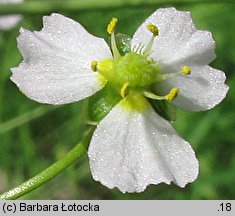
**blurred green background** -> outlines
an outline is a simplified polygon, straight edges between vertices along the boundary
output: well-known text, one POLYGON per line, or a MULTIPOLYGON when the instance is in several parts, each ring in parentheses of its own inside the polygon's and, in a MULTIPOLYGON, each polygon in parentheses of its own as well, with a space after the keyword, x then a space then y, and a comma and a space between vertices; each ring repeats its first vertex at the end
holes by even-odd
MULTIPOLYGON (((169 186, 164 184, 149 186, 143 193, 135 194, 123 194, 116 189, 111 190, 94 181, 91 176, 86 155, 78 159, 77 163, 67 169, 51 181, 29 194, 25 195, 22 199, 235 199, 235 193, 235 97, 235 42, 234 38, 235 32, 234 26, 235 20, 235 4, 222 1, 205 1, 200 3, 196 1, 179 1, 167 3, 152 0, 153 4, 132 7, 127 5, 103 9, 93 9, 66 11, 62 8, 58 8, 55 12, 59 12, 80 22, 92 34, 108 39, 106 32, 106 25, 113 16, 119 18, 118 31, 132 35, 137 27, 153 12, 159 7, 173 6, 180 10, 188 10, 192 12, 192 16, 197 28, 212 31, 216 44, 216 50, 217 58, 211 65, 226 72, 227 83, 230 87, 229 93, 223 102, 212 110, 198 113, 188 113, 178 110, 178 118, 174 125, 180 135, 190 142, 195 151, 200 162, 200 173, 198 179, 193 183, 188 185, 183 189, 173 184, 169 186)), ((21 26, 31 30, 40 30, 42 26, 42 16, 48 13, 32 13, 24 14, 23 20, 13 29, 9 31, 0 31, 0 192, 3 192, 19 184, 43 170, 70 150, 81 138, 84 132, 88 100, 63 106, 55 106, 43 105, 32 101, 22 94, 14 84, 9 80, 10 74, 10 68, 18 65, 22 58, 17 48, 16 41, 21 26)), ((40 2, 54 2, 48 0, 40 2)))

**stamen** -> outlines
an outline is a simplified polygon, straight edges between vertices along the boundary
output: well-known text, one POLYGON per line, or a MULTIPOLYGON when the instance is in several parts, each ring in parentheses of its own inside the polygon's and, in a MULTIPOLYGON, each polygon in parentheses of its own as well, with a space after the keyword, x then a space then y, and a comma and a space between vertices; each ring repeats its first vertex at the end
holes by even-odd
POLYGON ((121 56, 117 48, 115 37, 114 31, 117 24, 118 20, 117 18, 112 18, 112 19, 108 25, 107 27, 107 31, 110 35, 111 33, 111 47, 115 61, 116 59, 117 61, 120 57, 121 56))
POLYGON ((146 91, 143 91, 143 95, 148 98, 156 100, 165 100, 165 96, 159 96, 154 94, 154 93, 146 91))
POLYGON ((179 93, 179 89, 177 88, 173 88, 169 93, 169 94, 165 96, 166 100, 171 102, 173 100, 177 97, 179 93))
MULTIPOLYGON (((165 80, 170 79, 180 74, 178 73, 159 73, 158 75, 157 73, 156 80, 157 81, 161 81, 165 80)), ((181 75, 181 72, 180 73, 181 75)))
POLYGON ((129 91, 129 83, 128 82, 124 84, 121 89, 120 93, 123 98, 127 96, 129 91))
POLYGON ((96 60, 93 60, 91 63, 91 68, 94 72, 97 71, 97 67, 98 63, 96 60))
POLYGON ((180 72, 172 73, 163 73, 157 74, 156 79, 156 81, 161 81, 169 79, 179 75, 190 75, 191 73, 191 68, 188 66, 184 66, 182 67, 180 72))
POLYGON ((186 75, 192 74, 191 73, 191 68, 188 66, 183 66, 181 69, 181 74, 186 75))
POLYGON ((145 49, 144 54, 146 54, 146 55, 151 52, 151 50, 155 37, 159 35, 159 30, 156 25, 152 24, 149 24, 148 23, 147 28, 152 34, 152 36, 150 40, 145 49))
POLYGON ((112 19, 108 25, 107 28, 107 32, 110 34, 112 34, 117 24, 118 20, 117 18, 112 18, 112 19))
POLYGON ((147 27, 147 29, 151 32, 152 32, 154 37, 159 35, 159 30, 156 25, 152 24, 148 24, 147 27))
POLYGON ((170 102, 176 98, 178 96, 179 92, 178 88, 173 88, 167 95, 163 96, 155 95, 154 93, 146 91, 143 92, 144 96, 146 96, 148 98, 156 100, 166 100, 170 102))

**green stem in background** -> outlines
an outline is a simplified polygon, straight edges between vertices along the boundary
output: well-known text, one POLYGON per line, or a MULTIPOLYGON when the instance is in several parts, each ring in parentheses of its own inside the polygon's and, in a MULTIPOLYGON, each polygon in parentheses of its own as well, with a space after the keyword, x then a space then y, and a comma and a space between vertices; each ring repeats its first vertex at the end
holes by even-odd
POLYGON ((59 107, 57 106, 40 106, 33 110, 22 114, 6 122, 1 123, 0 126, 0 134, 4 133, 24 124, 32 120, 40 117, 57 108, 59 107))
POLYGON ((88 144, 89 144, 91 137, 92 134, 95 127, 89 127, 86 134, 85 138, 79 143, 62 158, 40 173, 22 184, 0 195, 0 199, 5 200, 11 200, 16 199, 28 193, 42 185, 57 175, 66 168, 72 164, 81 156, 86 152, 88 144))
MULTIPOLYGON (((27 1, 21 4, 5 5, 0 5, 0 14, 13 14, 17 13, 22 14, 36 14, 43 13, 43 14, 47 13, 63 11, 73 11, 86 10, 109 9, 121 7, 144 7, 148 6, 149 7, 165 5, 174 5, 198 3, 221 3, 221 0, 118 0, 114 1, 106 0, 64 0, 44 1, 36 0, 34 1, 27 1)), ((222 3, 233 3, 235 0, 226 0, 222 3)))

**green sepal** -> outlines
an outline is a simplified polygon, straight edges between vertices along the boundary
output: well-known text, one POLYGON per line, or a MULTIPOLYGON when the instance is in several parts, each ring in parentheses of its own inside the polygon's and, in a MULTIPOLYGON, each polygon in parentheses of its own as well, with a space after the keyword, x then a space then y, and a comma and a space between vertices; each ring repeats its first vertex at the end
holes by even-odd
POLYGON ((117 33, 115 36, 116 44, 119 52, 123 57, 127 52, 128 54, 131 50, 131 37, 128 35, 120 33, 117 33))
POLYGON ((148 100, 156 112, 162 117, 168 121, 173 122, 176 120, 177 116, 177 108, 170 102, 163 100, 156 100, 148 99, 148 100))
POLYGON ((122 98, 120 94, 118 94, 118 91, 112 87, 108 82, 105 87, 89 99, 89 108, 88 112, 89 116, 89 121, 96 122, 100 122, 110 111, 122 98))

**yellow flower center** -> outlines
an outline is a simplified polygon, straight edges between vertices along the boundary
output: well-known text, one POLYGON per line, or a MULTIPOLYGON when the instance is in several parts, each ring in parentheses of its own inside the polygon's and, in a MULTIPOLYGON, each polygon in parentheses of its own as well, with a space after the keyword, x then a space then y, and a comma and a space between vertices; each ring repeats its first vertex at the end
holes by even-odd
POLYGON ((110 82, 114 84, 122 87, 125 83, 129 83, 129 87, 146 87, 156 82, 157 75, 160 71, 158 67, 153 60, 149 59, 147 56, 135 53, 136 52, 131 52, 121 56, 118 60, 112 59, 105 59, 99 62, 97 66, 97 71, 105 77, 110 82))
POLYGON ((175 73, 163 73, 161 72, 159 64, 150 57, 152 47, 154 40, 159 34, 159 30, 156 25, 152 24, 148 24, 147 28, 152 34, 149 43, 145 46, 136 46, 129 52, 121 55, 118 50, 115 38, 115 28, 117 24, 118 20, 115 18, 113 18, 107 27, 107 31, 111 36, 111 48, 113 55, 114 59, 104 59, 98 62, 95 60, 91 62, 91 70, 96 71, 111 84, 113 85, 124 99, 122 103, 124 107, 138 111, 141 111, 148 107, 145 97, 150 98, 156 100, 165 100, 170 102, 178 96, 179 92, 178 88, 173 88, 168 94, 164 96, 160 96, 155 94, 150 91, 151 85, 157 82, 165 80, 173 77, 177 75, 189 75, 191 72, 191 68, 187 66, 183 66, 179 72, 175 73))

